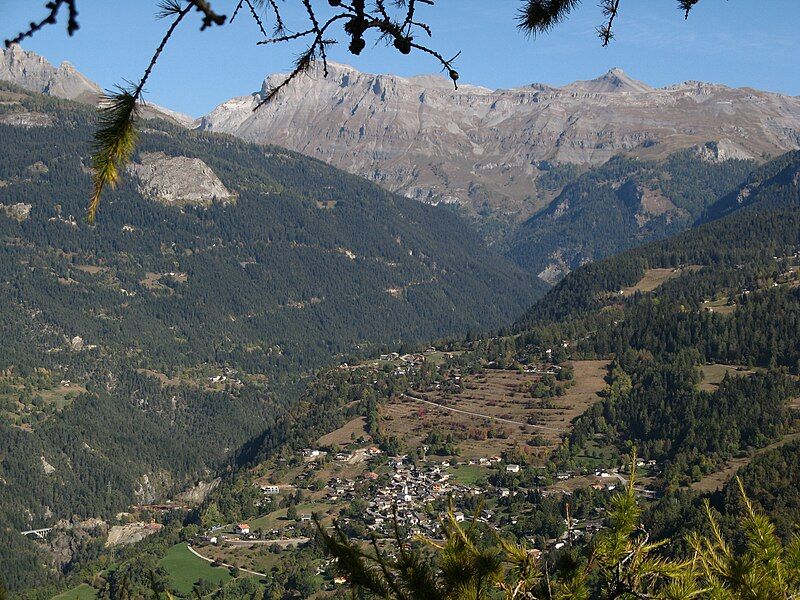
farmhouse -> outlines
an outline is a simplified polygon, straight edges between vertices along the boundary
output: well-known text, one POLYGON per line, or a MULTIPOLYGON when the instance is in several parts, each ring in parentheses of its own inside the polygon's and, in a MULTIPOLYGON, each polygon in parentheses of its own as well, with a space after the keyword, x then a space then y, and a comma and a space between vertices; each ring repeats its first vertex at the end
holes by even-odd
POLYGON ((246 535, 250 533, 250 528, 249 524, 245 523, 240 523, 236 525, 235 530, 236 534, 246 535))

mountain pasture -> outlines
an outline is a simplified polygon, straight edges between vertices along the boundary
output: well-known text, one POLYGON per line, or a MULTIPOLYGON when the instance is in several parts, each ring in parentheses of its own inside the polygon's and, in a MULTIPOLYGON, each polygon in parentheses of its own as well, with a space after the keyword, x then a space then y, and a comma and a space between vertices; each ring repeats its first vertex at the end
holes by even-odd
POLYGON ((542 378, 539 374, 513 370, 487 369, 483 375, 465 376, 460 392, 452 394, 437 390, 420 393, 414 392, 396 398, 381 408, 384 425, 410 448, 426 445, 433 431, 445 436, 450 433, 456 441, 459 456, 468 459, 488 458, 516 449, 524 448, 526 452, 542 461, 569 430, 573 419, 587 410, 598 398, 598 392, 604 387, 608 361, 594 360, 572 362, 575 374, 574 384, 564 396, 545 399, 532 398, 530 388, 542 378))

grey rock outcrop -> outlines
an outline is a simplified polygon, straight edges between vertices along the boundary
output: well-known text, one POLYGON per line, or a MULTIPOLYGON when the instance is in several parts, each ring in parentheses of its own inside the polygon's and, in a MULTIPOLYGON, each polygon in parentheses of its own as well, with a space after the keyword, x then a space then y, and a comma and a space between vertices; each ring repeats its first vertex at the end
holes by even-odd
POLYGON ((109 528, 105 521, 93 518, 84 520, 75 518, 71 520, 61 519, 53 527, 47 541, 48 547, 53 563, 57 568, 62 569, 72 563, 84 550, 86 546, 99 538, 105 538, 109 528))
POLYGON ((55 67, 40 55, 24 50, 18 45, 13 45, 9 48, 0 50, 0 80, 8 81, 28 90, 46 94, 61 98, 93 104, 97 102, 102 92, 99 86, 80 73, 68 62, 63 62, 59 67, 55 67))
POLYGON ((228 190, 209 166, 200 159, 181 156, 172 157, 160 152, 141 154, 138 161, 129 165, 127 170, 138 179, 138 190, 147 199, 167 205, 207 207, 215 202, 226 203, 235 201, 236 194, 228 190))
POLYGON ((106 547, 129 545, 136 543, 157 532, 162 528, 162 524, 154 523, 136 522, 122 525, 115 525, 110 528, 108 532, 108 537, 105 543, 106 547))
POLYGON ((18 221, 23 222, 29 219, 32 206, 31 204, 23 203, 17 203, 9 205, 0 204, 0 208, 8 217, 18 221))

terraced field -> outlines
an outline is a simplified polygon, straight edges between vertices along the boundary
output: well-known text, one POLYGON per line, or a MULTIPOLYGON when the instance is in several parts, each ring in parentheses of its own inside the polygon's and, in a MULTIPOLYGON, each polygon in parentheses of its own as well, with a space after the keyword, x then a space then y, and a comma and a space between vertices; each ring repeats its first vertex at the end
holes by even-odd
POLYGON ((448 394, 441 391, 415 392, 396 397, 381 410, 385 426, 410 448, 422 445, 430 432, 451 433, 457 439, 460 457, 469 459, 494 456, 516 448, 542 460, 570 429, 573 420, 598 400, 597 394, 605 385, 604 379, 607 369, 607 361, 579 361, 574 363, 575 383, 564 396, 541 400, 530 397, 529 388, 541 377, 537 374, 502 370, 487 370, 484 375, 465 377, 459 394, 448 394))

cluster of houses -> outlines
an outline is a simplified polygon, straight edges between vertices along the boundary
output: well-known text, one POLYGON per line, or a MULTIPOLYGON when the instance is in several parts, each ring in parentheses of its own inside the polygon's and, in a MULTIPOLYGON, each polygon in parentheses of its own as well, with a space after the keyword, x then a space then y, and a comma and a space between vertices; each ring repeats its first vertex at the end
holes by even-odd
MULTIPOLYGON (((448 496, 462 497, 484 493, 483 489, 454 482, 444 466, 431 464, 420 467, 410 463, 407 456, 400 456, 389 459, 393 470, 388 474, 380 477, 373 473, 372 478, 376 483, 373 496, 369 502, 364 521, 370 529, 378 535, 391 535, 395 515, 400 526, 413 535, 436 536, 440 531, 440 524, 436 515, 425 509, 427 504, 448 496)), ((352 488, 347 483, 338 481, 331 493, 345 500, 352 495, 352 488)), ((464 520, 463 513, 455 512, 456 521, 464 520)))
POLYGON ((209 377, 208 376, 208 380, 212 383, 224 383, 229 382, 235 385, 241 385, 241 380, 235 377, 238 373, 238 371, 230 367, 225 367, 222 374, 209 377))

